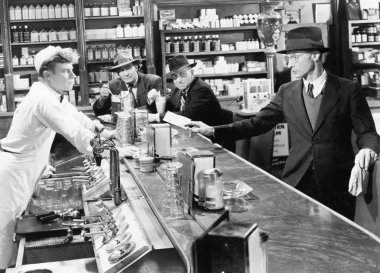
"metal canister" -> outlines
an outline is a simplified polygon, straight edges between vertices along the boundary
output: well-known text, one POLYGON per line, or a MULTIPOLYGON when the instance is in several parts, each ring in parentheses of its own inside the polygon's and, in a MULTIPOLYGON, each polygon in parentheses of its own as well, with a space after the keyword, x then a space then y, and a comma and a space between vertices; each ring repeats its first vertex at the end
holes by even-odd
POLYGON ((219 169, 215 168, 207 169, 202 171, 202 178, 200 182, 199 189, 199 200, 198 205, 208 210, 218 210, 224 207, 223 197, 222 184, 222 176, 223 172, 219 169))

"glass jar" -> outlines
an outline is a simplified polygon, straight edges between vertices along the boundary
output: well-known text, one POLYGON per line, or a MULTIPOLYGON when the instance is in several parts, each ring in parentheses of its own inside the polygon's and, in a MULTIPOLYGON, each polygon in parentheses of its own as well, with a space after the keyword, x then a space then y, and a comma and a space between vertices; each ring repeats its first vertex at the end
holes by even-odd
POLYGON ((29 55, 27 58, 27 65, 34 65, 34 59, 32 55, 29 55))
POLYGON ((27 59, 25 55, 23 55, 20 59, 20 66, 26 66, 27 64, 27 59))
POLYGON ((133 57, 137 59, 140 58, 141 58, 140 51, 140 46, 138 45, 133 45, 133 57))
POLYGON ((116 53, 116 49, 115 46, 111 45, 109 48, 109 59, 113 60, 114 57, 116 53))
POLYGON ((55 29, 51 29, 48 34, 48 40, 51 41, 57 41, 57 31, 55 29))
POLYGON ((37 5, 35 8, 35 18, 38 19, 42 19, 42 9, 40 5, 37 5))
POLYGON ((132 29, 130 25, 131 24, 125 24, 124 27, 124 37, 128 38, 133 36, 132 29))
POLYGON ((36 19, 35 7, 32 5, 30 5, 28 9, 29 13, 29 20, 32 20, 36 19))
POLYGON ((22 8, 22 19, 24 20, 28 20, 29 18, 29 11, 28 6, 24 5, 22 8))
POLYGON ((12 65, 15 66, 19 66, 19 58, 15 55, 12 59, 12 65))
POLYGON ((74 4, 70 3, 72 4, 69 4, 68 9, 68 13, 70 18, 74 18, 75 16, 75 8, 74 4))
POLYGON ((113 16, 117 16, 118 14, 118 10, 117 5, 113 2, 110 7, 110 15, 113 16))
POLYGON ((109 6, 105 3, 104 2, 101 6, 100 10, 101 16, 109 16, 109 6))
POLYGON ((83 208, 82 203, 82 182, 79 180, 75 180, 73 181, 72 194, 72 205, 74 209, 79 209, 83 208))
POLYGON ((53 4, 50 4, 48 8, 48 18, 50 19, 54 19, 55 17, 55 8, 53 4))
POLYGON ((95 59, 96 61, 100 61, 102 57, 102 55, 100 46, 96 46, 94 52, 95 59))
POLYGON ((31 32, 31 42, 39 42, 39 34, 37 30, 35 29, 34 28, 31 32))
POLYGON ((62 184, 62 180, 58 180, 54 182, 53 197, 53 209, 56 210, 61 210, 62 208, 62 191, 63 189, 62 184))
POLYGON ((12 20, 10 21, 15 20, 15 10, 14 6, 10 6, 9 11, 9 19, 12 20))
POLYGON ((102 49, 102 60, 108 60, 109 58, 109 53, 108 48, 105 44, 102 49))
POLYGON ((69 32, 69 39, 72 40, 76 40, 76 30, 73 26, 69 32))
POLYGON ((48 19, 49 17, 49 9, 47 5, 45 4, 44 4, 41 9, 42 10, 41 15, 42 13, 42 19, 48 19))
POLYGON ((72 182, 70 178, 63 180, 62 189, 62 195, 61 199, 62 205, 62 210, 66 210, 70 208, 72 208, 72 182))
POLYGON ((91 14, 92 9, 91 5, 89 3, 85 3, 84 12, 84 16, 86 17, 90 17, 92 13, 91 14))
POLYGON ((52 210, 54 209, 53 205, 54 195, 54 187, 55 185, 54 180, 46 180, 45 187, 45 201, 46 209, 48 210, 52 210))
POLYGON ((164 218, 168 220, 180 219, 184 217, 184 209, 183 194, 181 188, 181 172, 182 164, 178 162, 168 162, 170 163, 165 163, 160 166, 165 172, 165 178, 164 176, 165 183, 165 187, 163 199, 162 204, 162 213, 164 218))
POLYGON ((55 9, 55 18, 62 18, 62 10, 60 5, 58 4, 56 4, 55 9))
POLYGON ((138 24, 133 24, 132 27, 132 37, 139 37, 139 29, 137 25, 138 24))
POLYGON ((374 34, 373 33, 369 33, 367 36, 367 41, 370 42, 374 42, 374 34))
POLYGON ((139 26, 139 36, 141 37, 145 37, 145 27, 143 23, 142 22, 139 26))
POLYGON ((124 31, 121 25, 122 24, 118 24, 116 28, 116 37, 119 38, 123 38, 124 36, 124 31))
POLYGON ((269 2, 262 4, 262 11, 259 15, 257 19, 257 28, 260 39, 264 44, 266 48, 274 48, 280 36, 282 28, 282 22, 281 15, 275 11, 275 4, 269 2))
POLYGON ((22 20, 22 11, 21 7, 17 5, 15 8, 15 20, 22 20))
POLYGON ((39 38, 40 42, 47 42, 48 40, 48 32, 44 29, 42 29, 39 33, 39 38))
POLYGON ((367 34, 365 30, 362 30, 361 33, 361 42, 364 43, 368 42, 368 38, 367 34))
POLYGON ((202 171, 202 178, 199 185, 199 204, 204 208, 208 210, 218 210, 224 208, 223 195, 223 187, 221 178, 223 173, 221 170, 214 168, 210 169, 206 169, 202 171))
POLYGON ((98 4, 96 2, 92 7, 92 16, 100 16, 100 8, 98 4))
POLYGON ((65 4, 63 4, 61 8, 62 18, 67 18, 69 17, 68 10, 68 6, 65 4))
POLYGON ((133 112, 134 127, 135 135, 135 141, 140 142, 145 142, 147 141, 146 136, 146 131, 148 124, 149 126, 148 117, 148 111, 143 109, 135 109, 133 112))

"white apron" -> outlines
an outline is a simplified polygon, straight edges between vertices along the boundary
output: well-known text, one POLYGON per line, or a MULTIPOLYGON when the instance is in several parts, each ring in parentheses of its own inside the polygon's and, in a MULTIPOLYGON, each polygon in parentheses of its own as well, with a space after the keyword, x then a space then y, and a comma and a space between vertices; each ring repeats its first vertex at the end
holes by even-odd
POLYGON ((24 100, 15 111, 11 127, 6 138, 0 141, 2 148, 12 152, 0 151, 0 269, 5 269, 14 263, 15 257, 16 243, 12 242, 16 218, 25 210, 33 192, 35 186, 42 174, 47 164, 51 145, 56 132, 60 133, 74 145, 80 152, 90 154, 92 150, 89 141, 94 137, 92 132, 94 125, 91 120, 66 101, 60 103, 59 94, 42 83, 36 82, 32 87, 24 100))

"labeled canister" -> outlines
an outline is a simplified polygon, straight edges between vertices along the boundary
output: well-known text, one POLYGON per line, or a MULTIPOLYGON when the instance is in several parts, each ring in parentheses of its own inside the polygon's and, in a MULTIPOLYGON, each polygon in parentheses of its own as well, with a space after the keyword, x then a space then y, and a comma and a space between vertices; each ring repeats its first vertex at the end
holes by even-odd
POLYGON ((219 169, 215 168, 207 169, 202 171, 202 178, 199 185, 199 199, 198 204, 205 209, 210 210, 218 210, 224 207, 223 197, 222 184, 222 176, 223 172, 219 169))

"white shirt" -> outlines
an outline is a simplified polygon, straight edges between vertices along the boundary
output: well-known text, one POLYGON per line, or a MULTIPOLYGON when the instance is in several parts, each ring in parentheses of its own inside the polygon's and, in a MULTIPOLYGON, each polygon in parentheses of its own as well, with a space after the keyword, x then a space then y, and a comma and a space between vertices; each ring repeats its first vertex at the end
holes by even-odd
POLYGON ((314 98, 318 96, 322 91, 324 88, 327 78, 327 74, 325 70, 324 70, 321 76, 316 79, 316 80, 312 82, 306 81, 308 80, 303 79, 304 88, 304 92, 307 93, 307 90, 309 83, 313 84, 313 94, 314 98))
POLYGON ((60 104, 60 94, 59 94, 42 82, 35 82, 32 86, 28 94, 15 111, 11 127, 6 138, 0 140, 1 147, 6 150, 17 153, 26 153, 37 149, 43 145, 45 140, 49 139, 56 132, 61 134, 68 140, 82 153, 92 154, 92 149, 90 145, 90 141, 93 137, 94 123, 87 116, 80 112, 71 104, 65 98, 60 104))

